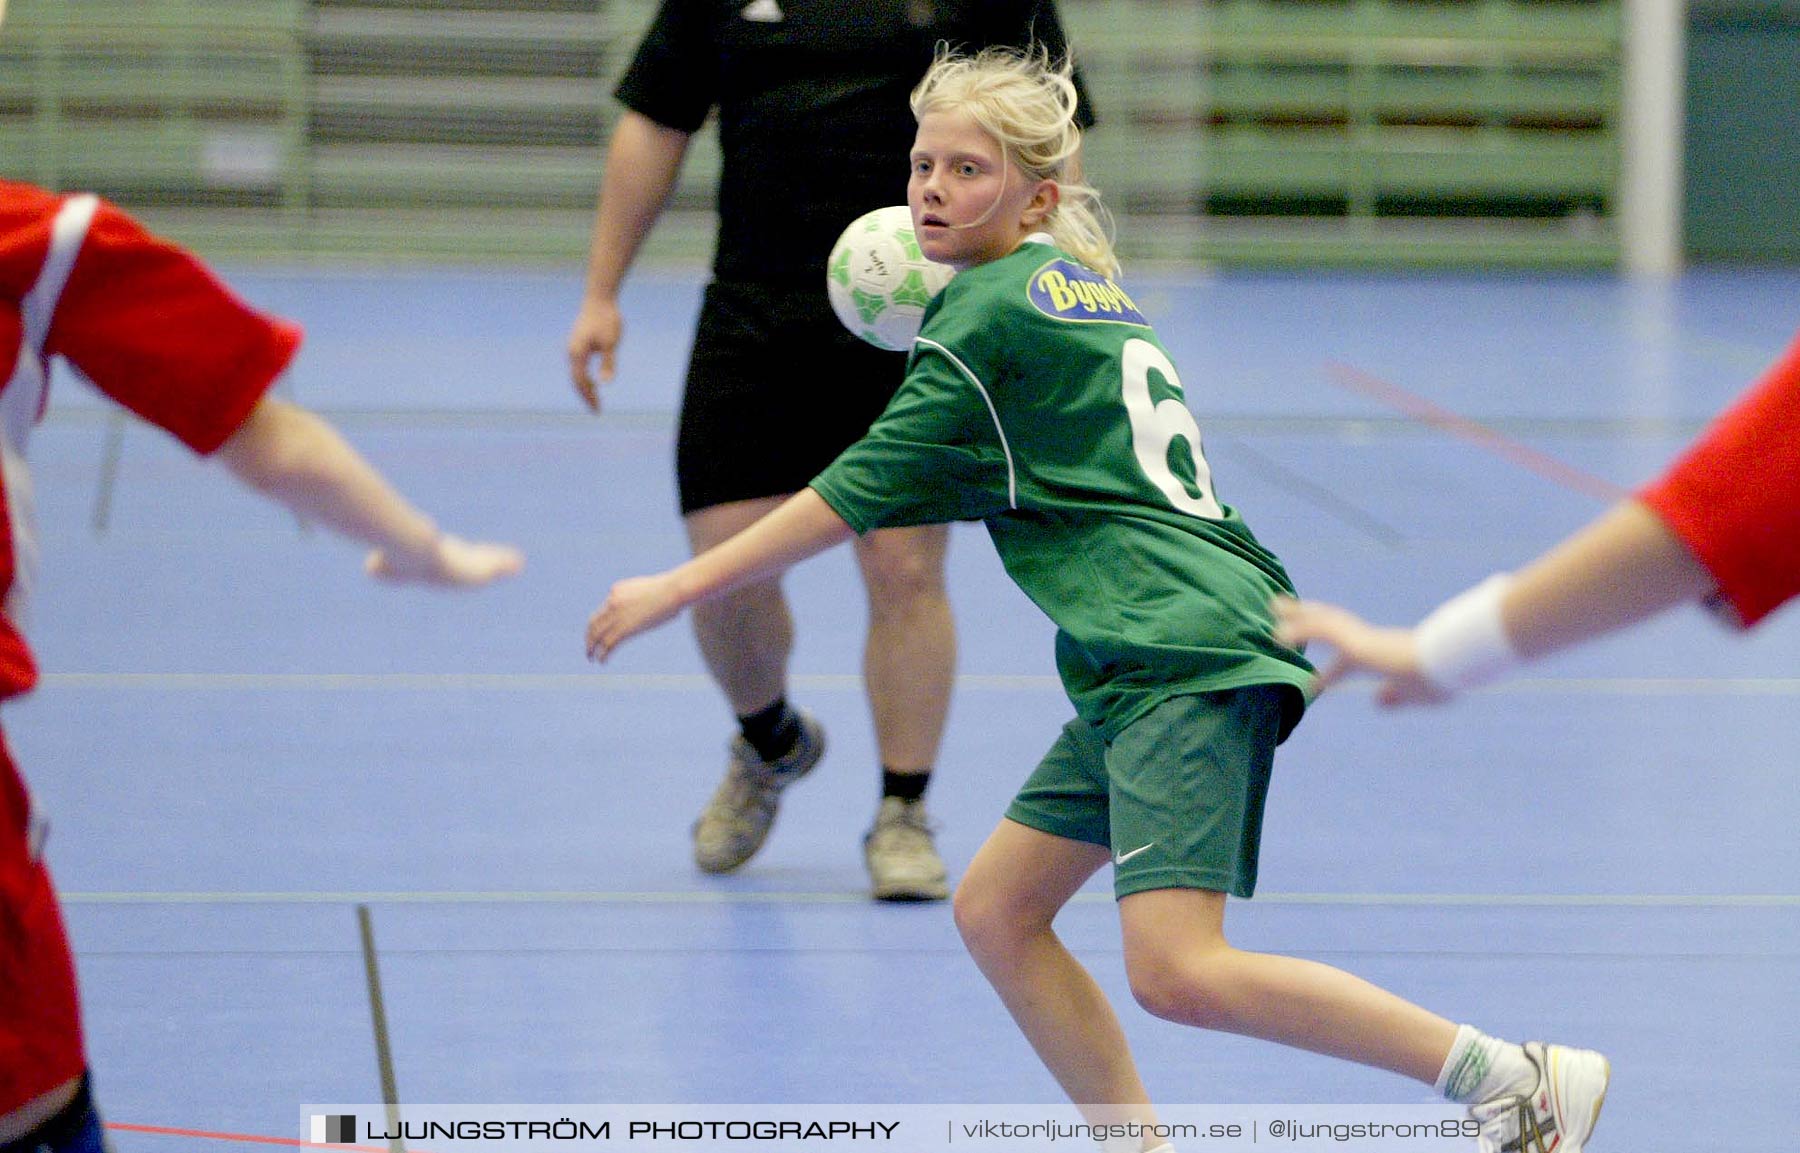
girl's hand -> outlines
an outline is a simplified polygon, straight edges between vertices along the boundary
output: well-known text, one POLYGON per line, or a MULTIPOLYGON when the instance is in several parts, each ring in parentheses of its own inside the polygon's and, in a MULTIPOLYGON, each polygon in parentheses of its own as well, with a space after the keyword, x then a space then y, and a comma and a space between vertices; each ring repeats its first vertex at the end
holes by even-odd
POLYGON ((437 533, 432 536, 427 547, 416 552, 397 549, 379 549, 369 552, 365 562, 366 571, 377 579, 394 583, 416 583, 447 587, 476 587, 518 574, 524 566, 523 554, 511 546, 481 542, 469 542, 453 535, 437 533))
POLYGON ((590 617, 586 632, 586 647, 589 660, 603 662, 624 640, 668 622, 684 607, 678 595, 673 577, 668 572, 654 576, 633 578, 620 581, 613 586, 605 603, 590 617))
POLYGON ((1421 672, 1413 630, 1375 627, 1346 610, 1320 602, 1278 597, 1271 604, 1277 623, 1275 637, 1283 643, 1295 647, 1311 641, 1322 641, 1336 651, 1332 659, 1317 676, 1318 689, 1321 693, 1353 672, 1368 672, 1383 678, 1376 695, 1377 702, 1384 707, 1442 703, 1450 695, 1427 681, 1421 672))

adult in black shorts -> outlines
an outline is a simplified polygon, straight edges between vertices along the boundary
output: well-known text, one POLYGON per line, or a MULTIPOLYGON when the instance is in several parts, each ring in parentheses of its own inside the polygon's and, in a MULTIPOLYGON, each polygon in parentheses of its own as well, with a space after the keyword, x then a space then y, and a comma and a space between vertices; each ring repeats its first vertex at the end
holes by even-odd
MULTIPOLYGON (((610 144, 593 234, 585 297, 568 341, 573 383, 591 409, 600 407, 591 361, 600 358, 599 380, 611 379, 622 327, 616 294, 673 185, 692 135, 716 107, 724 160, 718 194, 719 238, 687 374, 676 456, 682 515, 695 553, 724 541, 798 490, 868 428, 903 379, 904 357, 865 346, 835 321, 824 292, 825 257, 843 226, 870 209, 903 202, 914 125, 907 99, 941 41, 963 48, 1041 45, 1058 58, 1068 51, 1053 0, 664 0, 616 93, 625 109, 610 144)), ((933 845, 922 798, 939 750, 954 674, 955 634, 944 586, 944 526, 875 531, 854 544, 870 605, 864 671, 882 770, 884 797, 863 845, 874 897, 895 900, 940 900, 948 894, 947 873, 933 845)), ((724 779, 694 827, 695 861, 704 872, 729 872, 750 859, 766 839, 783 788, 810 770, 824 754, 825 733, 813 718, 787 701, 786 671, 793 622, 778 583, 772 581, 696 608, 693 625, 710 670, 739 721, 724 779)))

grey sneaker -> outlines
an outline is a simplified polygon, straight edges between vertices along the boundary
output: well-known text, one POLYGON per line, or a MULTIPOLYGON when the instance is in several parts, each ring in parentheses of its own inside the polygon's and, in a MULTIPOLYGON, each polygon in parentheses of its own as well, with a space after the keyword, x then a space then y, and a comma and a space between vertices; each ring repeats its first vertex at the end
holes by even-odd
POLYGON ((746 863, 761 848, 773 824, 782 790, 811 771, 825 754, 825 730, 809 713, 799 710, 800 735, 793 749, 773 762, 765 761, 741 735, 732 739, 727 773, 693 827, 694 861, 704 873, 728 873, 746 863))
POLYGON ((864 838, 865 859, 871 879, 873 898, 886 901, 923 901, 944 900, 949 894, 946 868, 935 848, 923 801, 884 796, 872 828, 864 838))

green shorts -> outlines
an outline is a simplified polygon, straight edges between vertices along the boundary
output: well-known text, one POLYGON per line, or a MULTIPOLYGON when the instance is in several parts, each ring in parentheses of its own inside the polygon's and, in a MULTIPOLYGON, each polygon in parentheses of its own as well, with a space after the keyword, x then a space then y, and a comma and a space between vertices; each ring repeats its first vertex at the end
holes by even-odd
POLYGON ((1129 725, 1108 745, 1095 728, 1078 718, 1069 723, 1008 808, 1007 818, 1051 835, 1109 847, 1114 856, 1116 898, 1147 890, 1173 888, 1208 889, 1247 899, 1254 892, 1262 819, 1287 686, 1266 684, 1168 699, 1129 725))

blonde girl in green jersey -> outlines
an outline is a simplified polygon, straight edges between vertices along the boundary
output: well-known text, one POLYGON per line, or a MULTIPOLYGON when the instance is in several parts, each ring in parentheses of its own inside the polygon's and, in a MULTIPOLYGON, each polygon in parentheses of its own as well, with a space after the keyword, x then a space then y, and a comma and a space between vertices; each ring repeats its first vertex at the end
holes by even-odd
POLYGON ((913 94, 916 134, 907 197, 922 250, 960 271, 928 309, 901 389, 870 431, 800 492, 743 533, 669 571, 618 583, 587 625, 588 654, 602 660, 624 640, 704 601, 878 527, 981 519, 1011 577, 1057 625, 1056 663, 1075 712, 972 862, 955 895, 955 920, 972 955, 1060 1086, 1095 1122, 1151 1124, 1155 1117, 1112 1005, 1053 930, 1055 914, 1098 869, 1112 863, 1129 981, 1137 1002, 1159 1018, 1268 1040, 1403 1073, 1473 1107, 1482 1149, 1577 1153, 1591 1132, 1609 1079, 1606 1060, 1592 1051, 1495 1040, 1322 963, 1235 949, 1223 932, 1227 896, 1251 897, 1273 750, 1299 719, 1312 668, 1275 638, 1269 600, 1293 589, 1282 566, 1216 492, 1175 365, 1116 277, 1117 265, 1094 191, 1079 182, 1075 95, 1067 66, 993 50, 971 57, 941 56, 913 94))

